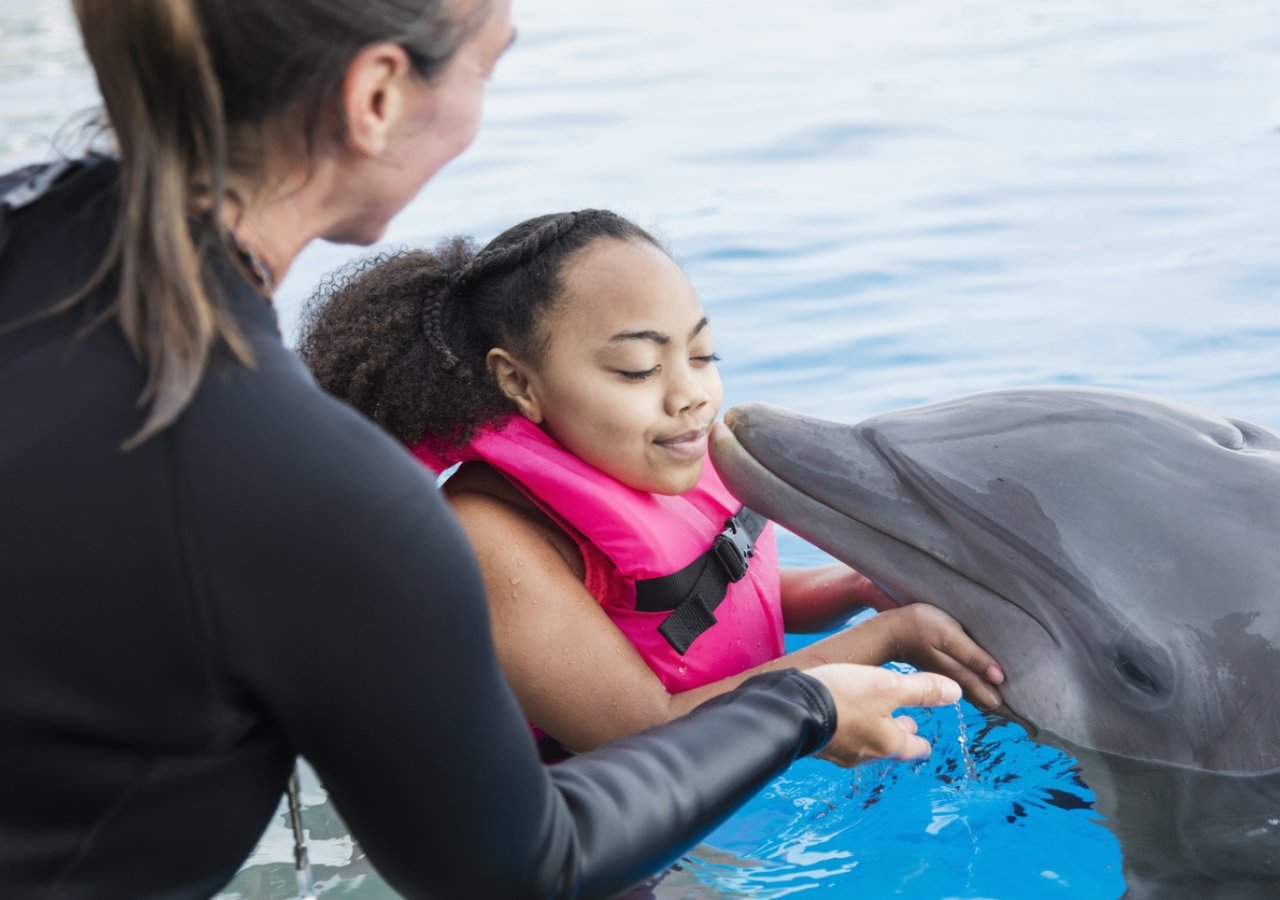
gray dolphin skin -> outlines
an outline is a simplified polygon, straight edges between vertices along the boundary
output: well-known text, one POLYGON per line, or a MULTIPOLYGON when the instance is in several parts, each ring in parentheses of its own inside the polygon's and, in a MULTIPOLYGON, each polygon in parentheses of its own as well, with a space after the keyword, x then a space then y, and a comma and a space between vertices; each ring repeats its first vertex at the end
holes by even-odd
POLYGON ((728 486, 744 503, 869 576, 901 602, 928 601, 950 612, 1006 669, 1005 704, 1034 737, 1073 753, 1122 847, 1128 897, 1280 897, 1280 436, 1248 422, 1147 396, 1095 389, 993 391, 841 425, 756 403, 733 407, 714 436, 713 459, 728 486))

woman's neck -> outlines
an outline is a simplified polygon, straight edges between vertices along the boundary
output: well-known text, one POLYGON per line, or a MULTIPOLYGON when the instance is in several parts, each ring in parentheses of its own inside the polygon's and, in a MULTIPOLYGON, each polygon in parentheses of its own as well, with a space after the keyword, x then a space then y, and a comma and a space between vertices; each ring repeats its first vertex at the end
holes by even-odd
POLYGON ((277 286, 284 279, 298 254, 314 239, 326 233, 331 226, 333 215, 327 200, 330 195, 328 179, 322 170, 314 168, 306 173, 296 173, 268 180, 257 186, 233 185, 223 202, 221 217, 224 224, 248 253, 265 269, 268 283, 277 286))

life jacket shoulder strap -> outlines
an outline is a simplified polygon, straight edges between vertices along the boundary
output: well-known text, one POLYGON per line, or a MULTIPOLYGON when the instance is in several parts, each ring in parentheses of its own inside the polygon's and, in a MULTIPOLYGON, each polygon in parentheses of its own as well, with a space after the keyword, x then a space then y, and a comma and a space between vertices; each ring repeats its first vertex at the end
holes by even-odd
POLYGON ((716 623, 714 611, 727 594, 729 585, 745 577, 755 550, 755 543, 767 523, 766 518, 745 506, 727 520, 725 527, 715 538, 707 551, 681 570, 669 575, 636 581, 636 610, 644 612, 671 611, 659 627, 659 631, 676 652, 683 655, 696 638, 716 623))

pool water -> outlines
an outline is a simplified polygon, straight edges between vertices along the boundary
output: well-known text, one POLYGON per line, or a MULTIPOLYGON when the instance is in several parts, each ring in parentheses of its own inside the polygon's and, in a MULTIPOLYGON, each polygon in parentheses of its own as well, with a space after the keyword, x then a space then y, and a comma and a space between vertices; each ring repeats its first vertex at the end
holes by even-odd
MULTIPOLYGON (((379 249, 433 244, 448 233, 470 233, 483 240, 524 217, 561 209, 607 205, 658 231, 690 275, 713 321, 728 403, 758 399, 843 421, 974 391, 1017 386, 1088 384, 1154 393, 1280 428, 1280 7, 1274 0, 791 0, 652 0, 643 4, 515 0, 519 41, 499 67, 477 145, 435 179, 390 229, 379 249)), ((1114 898, 1124 892, 1119 850, 1068 757, 963 704, 919 716, 936 749, 926 763, 869 765, 850 772, 807 760, 792 767, 644 894, 661 898, 829 896, 1114 898)), ((0 0, 0 166, 42 158, 70 115, 97 102, 65 3, 0 0)), ((307 770, 302 795, 317 877, 333 896, 391 898, 307 770)), ((283 813, 222 899, 294 896, 283 813)), ((292 338, 301 308, 318 281, 365 250, 316 244, 299 258, 276 299, 283 329, 292 338)), ((821 563, 826 557, 784 533, 783 564, 821 563)))
MULTIPOLYGON (((779 898, 803 891, 806 896, 899 896, 920 898, 1119 897, 1124 891, 1119 845, 1092 809, 1093 793, 1080 778, 1070 756, 1029 740, 1020 726, 990 717, 963 700, 952 707, 912 713, 934 748, 928 759, 911 763, 876 762, 843 772, 815 759, 799 761, 717 830, 673 871, 654 882, 648 894, 660 900, 715 897, 779 898)), ((796 537, 784 536, 781 551, 798 565, 818 561, 796 537)), ((813 637, 790 636, 787 649, 797 649, 813 637)))

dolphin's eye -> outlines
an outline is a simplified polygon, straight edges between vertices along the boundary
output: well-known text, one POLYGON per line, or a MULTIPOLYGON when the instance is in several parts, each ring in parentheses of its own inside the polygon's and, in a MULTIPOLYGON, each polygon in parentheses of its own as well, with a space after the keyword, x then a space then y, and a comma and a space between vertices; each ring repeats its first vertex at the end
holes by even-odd
POLYGON ((1154 694, 1158 692, 1159 686, 1153 677, 1130 657, 1120 653, 1116 659, 1117 666, 1125 677, 1136 687, 1146 692, 1154 694))

